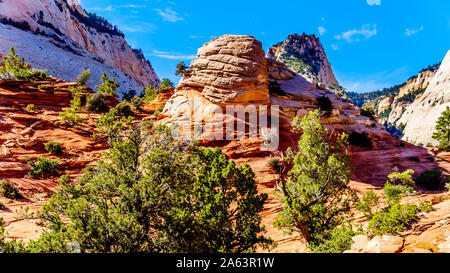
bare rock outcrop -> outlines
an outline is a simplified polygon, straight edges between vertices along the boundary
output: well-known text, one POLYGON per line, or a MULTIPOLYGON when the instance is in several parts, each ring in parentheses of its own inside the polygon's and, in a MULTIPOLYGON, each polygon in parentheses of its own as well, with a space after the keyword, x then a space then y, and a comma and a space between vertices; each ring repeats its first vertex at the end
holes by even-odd
POLYGON ((177 122, 189 123, 189 118, 198 115, 206 118, 205 123, 212 122, 213 113, 218 109, 223 110, 229 105, 234 106, 247 106, 252 104, 258 107, 262 105, 279 106, 280 110, 280 125, 283 130, 290 131, 290 123, 295 116, 302 117, 314 110, 319 108, 319 98, 323 97, 330 100, 333 110, 322 120, 328 127, 346 132, 350 134, 353 132, 366 133, 374 139, 381 139, 390 137, 383 127, 374 120, 360 115, 360 109, 338 95, 319 84, 311 82, 288 68, 284 63, 265 58, 261 43, 250 36, 225 35, 209 42, 199 49, 197 57, 192 63, 188 73, 181 81, 174 94, 167 104, 162 114, 167 117, 162 122, 170 123, 177 122), (199 106, 193 106, 195 98, 199 101, 199 106))
POLYGON ((202 96, 210 101, 218 104, 237 103, 268 103, 269 97, 267 90, 268 82, 267 64, 262 47, 261 43, 250 36, 243 36, 225 35, 205 44, 203 47, 198 50, 197 58, 192 62, 189 74, 181 80, 177 90, 192 89, 200 91, 202 96))
POLYGON ((408 117, 406 121, 406 126, 404 132, 404 139, 412 143, 433 144, 437 144, 437 141, 432 138, 432 136, 435 131, 435 127, 438 119, 450 104, 450 51, 448 51, 446 56, 441 65, 424 94, 409 107, 406 113, 408 117))

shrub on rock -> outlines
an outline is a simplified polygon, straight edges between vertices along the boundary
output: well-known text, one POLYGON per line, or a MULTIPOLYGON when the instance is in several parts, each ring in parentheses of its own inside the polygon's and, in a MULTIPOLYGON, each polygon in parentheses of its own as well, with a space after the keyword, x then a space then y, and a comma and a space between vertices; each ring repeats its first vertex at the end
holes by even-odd
POLYGON ((23 197, 20 193, 18 189, 15 187, 13 183, 9 182, 6 180, 1 180, 0 183, 0 196, 2 196, 9 199, 13 199, 17 200, 18 199, 22 199, 23 197))
POLYGON ((86 110, 96 113, 101 113, 108 112, 110 108, 110 106, 107 99, 105 94, 101 93, 96 93, 88 97, 87 101, 85 106, 86 110))

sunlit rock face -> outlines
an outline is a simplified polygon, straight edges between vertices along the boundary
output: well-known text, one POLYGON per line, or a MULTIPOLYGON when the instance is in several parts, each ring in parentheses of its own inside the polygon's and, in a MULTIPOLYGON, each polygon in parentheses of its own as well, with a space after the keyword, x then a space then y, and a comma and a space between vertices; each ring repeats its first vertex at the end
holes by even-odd
POLYGON ((409 107, 406 113, 408 117, 404 133, 404 139, 413 143, 420 143, 425 145, 429 143, 434 144, 438 142, 431 137, 435 131, 435 127, 438 119, 450 104, 450 52, 449 50, 441 65, 424 94, 409 107))
POLYGON ((16 47, 17 51, 21 56, 29 61, 31 65, 48 70, 52 74, 69 81, 73 80, 83 69, 90 69, 93 74, 93 81, 89 84, 93 87, 98 84, 103 70, 111 77, 115 77, 124 85, 118 90, 122 93, 132 90, 141 91, 146 85, 159 86, 160 81, 151 65, 144 57, 141 51, 132 49, 128 44, 121 32, 106 21, 84 11, 77 0, 15 0, 13 1, 0 1, 0 18, 3 18, 0 24, 1 29, 0 36, 0 54, 7 54, 11 45, 16 47), (64 71, 61 66, 70 67, 64 71))

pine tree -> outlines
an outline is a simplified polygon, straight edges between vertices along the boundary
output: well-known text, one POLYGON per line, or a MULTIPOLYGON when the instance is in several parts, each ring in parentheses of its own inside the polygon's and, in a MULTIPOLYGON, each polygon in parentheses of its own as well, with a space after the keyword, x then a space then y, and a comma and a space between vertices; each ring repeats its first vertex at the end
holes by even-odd
POLYGON ((180 75, 184 77, 189 74, 189 67, 186 66, 184 62, 181 62, 177 64, 176 67, 175 75, 177 76, 181 76, 180 75))
POLYGON ((165 78, 160 85, 160 90, 164 90, 172 88, 174 88, 174 85, 172 81, 169 80, 171 79, 165 78))
MULTIPOLYGON (((61 189, 55 193, 44 207, 41 215, 48 228, 37 241, 29 241, 28 246, 8 247, 7 252, 67 252, 67 245, 71 242, 79 243, 81 252, 96 253, 133 253, 142 252, 183 253, 254 252, 258 246, 267 247, 271 244, 271 240, 263 236, 260 213, 267 198, 266 194, 258 194, 254 178, 254 174, 249 166, 237 166, 218 150, 200 149, 173 139, 168 128, 153 128, 144 123, 139 125, 128 123, 121 127, 111 142, 111 148, 95 166, 87 169, 81 179, 77 182, 68 181, 67 177, 60 179, 61 189)), ((2 247, 1 226, 0 221, 0 248, 2 247)))
POLYGON ((328 135, 328 132, 320 122, 320 112, 316 110, 303 118, 301 122, 297 117, 293 122, 293 127, 303 132, 298 144, 298 153, 294 154, 289 149, 284 164, 293 165, 291 170, 287 175, 281 174, 282 179, 276 187, 282 192, 281 197, 284 205, 275 226, 285 229, 291 232, 299 232, 310 245, 319 245, 326 242, 337 227, 343 227, 351 217, 350 209, 357 199, 355 194, 349 187, 350 174, 349 167, 349 157, 347 151, 347 134, 342 134, 337 136, 336 140, 332 141, 328 135))
POLYGON ((440 118, 438 119, 436 127, 436 131, 433 135, 433 139, 434 139, 440 142, 441 146, 446 146, 450 145, 450 107, 447 107, 446 110, 442 114, 440 118))

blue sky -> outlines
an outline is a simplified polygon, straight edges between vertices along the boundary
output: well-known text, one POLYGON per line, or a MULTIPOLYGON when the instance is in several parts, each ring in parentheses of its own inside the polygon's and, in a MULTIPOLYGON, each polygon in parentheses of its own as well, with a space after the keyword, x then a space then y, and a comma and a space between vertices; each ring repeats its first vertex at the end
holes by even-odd
POLYGON ((289 34, 305 32, 309 34, 315 33, 321 40, 339 83, 351 91, 365 92, 401 83, 428 65, 441 61, 450 47, 450 0, 307 0, 248 1, 238 0, 217 1, 211 0, 170 0, 81 0, 82 6, 87 10, 106 18, 124 32, 127 40, 132 47, 141 48, 152 64, 160 78, 168 78, 177 83, 179 79, 172 75, 179 60, 189 64, 195 56, 198 48, 208 41, 224 34, 245 34, 253 36, 262 42, 265 50, 277 42, 285 40, 289 34))

